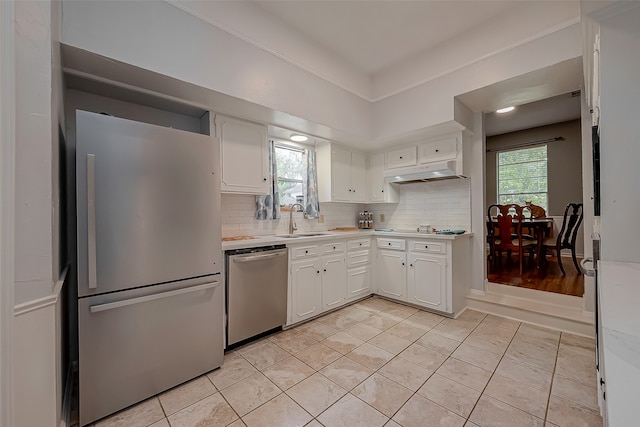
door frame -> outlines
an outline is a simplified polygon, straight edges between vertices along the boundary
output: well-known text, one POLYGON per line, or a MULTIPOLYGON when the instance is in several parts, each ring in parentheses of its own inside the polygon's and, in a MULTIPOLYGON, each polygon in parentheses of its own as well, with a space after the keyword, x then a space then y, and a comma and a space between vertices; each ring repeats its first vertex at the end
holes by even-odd
POLYGON ((14 301, 14 254, 15 160, 15 32, 14 28, 15 12, 15 5, 13 1, 0 1, 0 191, 0 204, 4 207, 0 211, 0 346, 1 350, 0 355, 0 425, 12 425, 12 368, 14 301))

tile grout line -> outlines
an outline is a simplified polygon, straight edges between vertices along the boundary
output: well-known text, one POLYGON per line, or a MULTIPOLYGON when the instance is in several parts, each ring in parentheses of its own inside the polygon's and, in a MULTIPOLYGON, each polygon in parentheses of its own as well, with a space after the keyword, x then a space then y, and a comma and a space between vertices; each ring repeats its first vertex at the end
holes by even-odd
POLYGON ((546 424, 548 419, 548 415, 551 397, 552 392, 555 379, 555 375, 559 354, 559 350, 563 332, 561 332, 558 340, 558 344, 556 350, 556 355, 552 374, 551 378, 551 382, 549 386, 549 392, 546 405, 544 423, 546 424))

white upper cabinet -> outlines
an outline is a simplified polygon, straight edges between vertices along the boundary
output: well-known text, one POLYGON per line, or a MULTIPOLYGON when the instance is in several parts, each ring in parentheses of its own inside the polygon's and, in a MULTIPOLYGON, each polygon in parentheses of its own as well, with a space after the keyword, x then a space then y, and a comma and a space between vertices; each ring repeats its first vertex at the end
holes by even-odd
POLYGON ((347 150, 330 143, 323 142, 317 144, 316 149, 318 177, 318 193, 320 202, 366 202, 366 159, 363 154, 347 150))
POLYGON ((429 163, 439 161, 452 160, 457 157, 458 149, 458 137, 454 136, 430 141, 418 146, 418 163, 421 164, 429 163))
POLYGON ((416 151, 416 146, 411 146, 391 151, 386 153, 386 169, 392 169, 396 168, 412 166, 416 165, 417 160, 416 151))
POLYGON ((269 163, 267 133, 266 126, 228 117, 217 115, 215 119, 216 129, 216 136, 220 139, 221 155, 221 189, 222 193, 268 194, 269 190, 269 163))
POLYGON ((385 182, 384 174, 385 158, 385 153, 377 153, 369 156, 368 160, 367 175, 367 202, 378 203, 399 203, 399 198, 398 193, 396 188, 390 184, 385 182))

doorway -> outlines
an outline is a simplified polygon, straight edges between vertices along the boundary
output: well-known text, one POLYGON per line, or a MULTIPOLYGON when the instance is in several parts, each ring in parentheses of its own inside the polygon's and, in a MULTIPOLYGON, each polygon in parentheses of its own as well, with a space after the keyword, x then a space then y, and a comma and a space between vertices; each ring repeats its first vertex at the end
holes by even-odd
MULTIPOLYGON (((578 263, 584 256, 583 234, 581 224, 574 241, 570 232, 568 241, 574 249, 557 251, 552 249, 563 230, 565 208, 570 203, 582 203, 583 194, 582 181, 582 156, 580 92, 576 91, 519 106, 507 114, 485 113, 485 209, 494 204, 534 205, 533 210, 524 208, 524 214, 535 218, 538 226, 544 221, 543 227, 527 228, 523 224, 522 235, 531 255, 525 260, 522 275, 518 257, 501 254, 487 254, 487 280, 499 284, 581 297, 584 293, 584 278, 573 262, 572 256, 575 251, 578 263), (562 265, 563 273, 558 262, 558 255, 562 265)), ((487 236, 488 246, 493 237, 487 236)))

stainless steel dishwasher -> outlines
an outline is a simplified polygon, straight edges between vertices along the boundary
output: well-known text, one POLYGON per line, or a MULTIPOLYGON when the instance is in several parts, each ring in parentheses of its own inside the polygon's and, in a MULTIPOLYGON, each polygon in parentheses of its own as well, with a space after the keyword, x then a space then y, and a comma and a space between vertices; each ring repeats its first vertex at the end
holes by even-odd
POLYGON ((287 248, 283 245, 272 246, 226 251, 227 273, 227 346, 231 345, 255 336, 285 324, 287 312, 288 264, 287 248))

